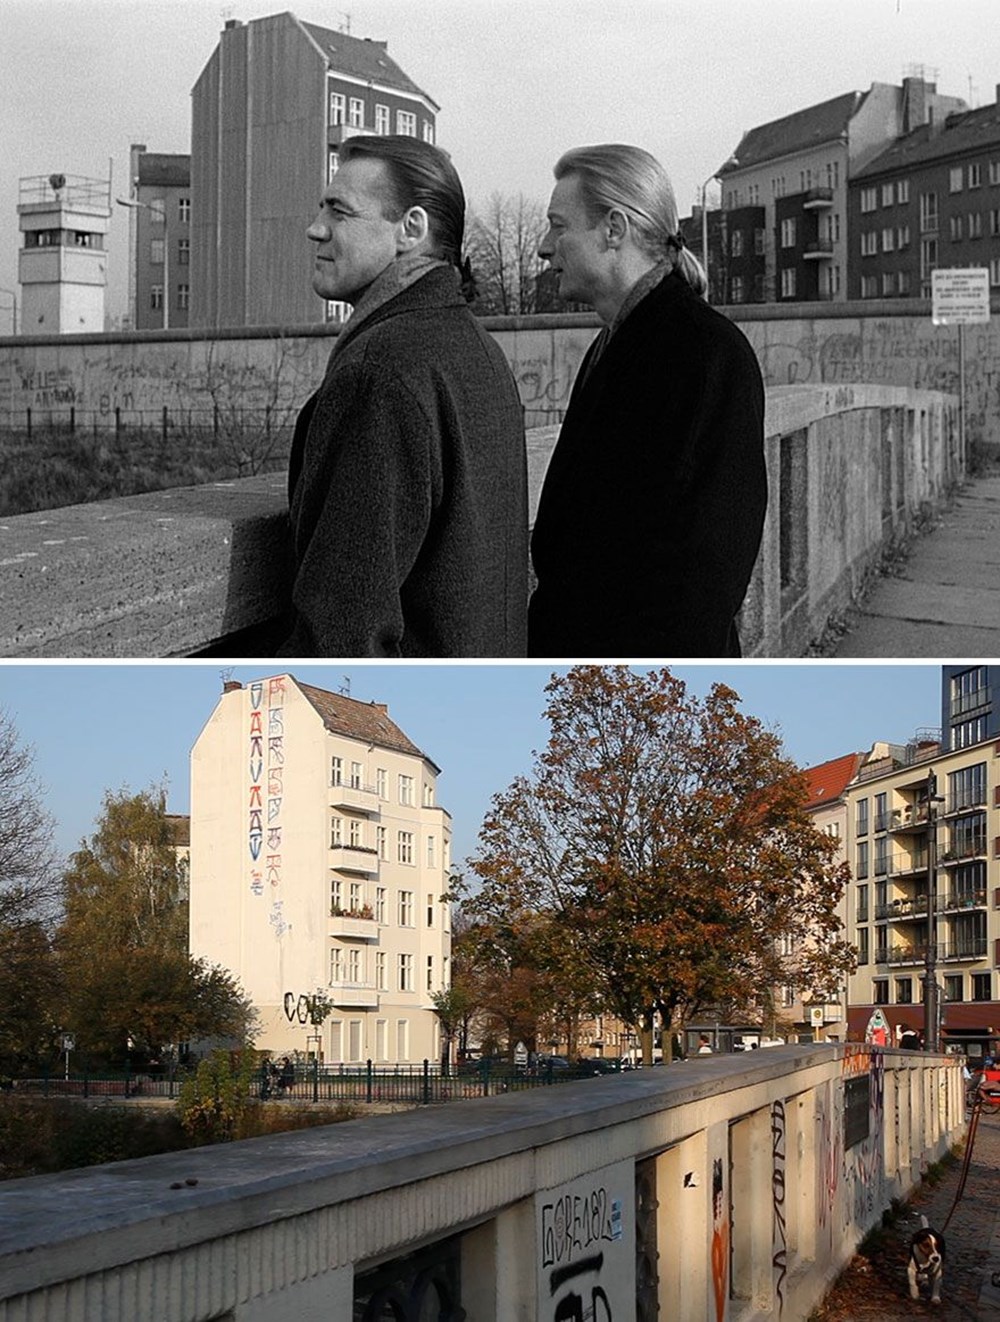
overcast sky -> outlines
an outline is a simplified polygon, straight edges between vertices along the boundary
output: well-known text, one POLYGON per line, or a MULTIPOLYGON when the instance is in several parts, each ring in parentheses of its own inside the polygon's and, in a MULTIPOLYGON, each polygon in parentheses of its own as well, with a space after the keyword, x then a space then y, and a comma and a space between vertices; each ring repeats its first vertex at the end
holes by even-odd
MULTIPOLYGON (((943 93, 965 97, 973 105, 993 103, 999 74, 997 0, 727 0, 305 0, 286 6, 302 20, 387 41, 392 58, 440 105, 439 142, 451 151, 473 205, 497 191, 548 201, 553 161, 569 146, 598 141, 633 141, 658 155, 672 176, 681 214, 689 214, 707 177, 731 154, 745 130, 875 81, 899 84, 909 66, 923 65, 943 93)), ((282 11, 280 0, 0 0, 0 287, 16 292, 18 178, 61 173, 111 179, 114 194, 127 193, 129 144, 143 142, 150 151, 187 152, 190 148, 190 92, 228 17, 244 21, 282 11)), ((127 212, 116 207, 109 247, 109 311, 118 316, 127 309, 127 212)), ((0 334, 10 330, 10 294, 0 296, 0 334)), ((315 199, 302 198, 304 229, 315 199)))
MULTIPOLYGON (((166 782, 171 812, 189 812, 189 752, 220 697, 224 673, 243 683, 279 672, 274 663, 221 669, 218 663, 185 661, 178 663, 0 664, 0 703, 24 743, 32 746, 48 809, 56 817, 58 847, 65 855, 91 834, 106 790, 135 792, 166 782)), ((530 664, 370 664, 296 665, 292 672, 299 680, 364 701, 387 702, 391 718, 441 769, 437 800, 453 817, 453 860, 457 867, 475 849, 478 832, 492 795, 532 768, 532 751, 544 748, 548 731, 542 717, 552 667, 530 664)), ((674 666, 671 670, 701 697, 716 680, 730 685, 740 696, 745 710, 782 735, 786 753, 804 767, 870 748, 876 740, 905 744, 920 730, 939 727, 941 668, 932 664, 878 665, 815 662, 794 664, 745 662, 736 666, 674 666)))

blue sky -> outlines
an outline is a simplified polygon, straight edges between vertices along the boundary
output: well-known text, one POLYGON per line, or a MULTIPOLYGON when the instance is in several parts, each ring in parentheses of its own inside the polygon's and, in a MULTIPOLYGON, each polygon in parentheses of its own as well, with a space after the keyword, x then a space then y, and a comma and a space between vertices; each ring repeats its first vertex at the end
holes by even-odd
MULTIPOLYGON (((47 808, 57 820, 57 847, 66 854, 92 833, 106 789, 135 791, 166 781, 171 812, 189 811, 189 751, 221 694, 223 672, 218 663, 0 663, 0 702, 23 742, 32 746, 47 808)), ((478 830, 492 794, 531 767, 531 752, 544 746, 547 731, 541 716, 551 666, 470 664, 418 665, 365 663, 292 667, 292 673, 303 681, 365 701, 387 702, 391 717, 442 770, 437 799, 454 817, 453 859, 458 866, 475 848, 478 830)), ((869 747, 877 739, 904 744, 919 729, 940 725, 940 666, 930 664, 744 663, 730 666, 671 666, 696 694, 704 694, 714 681, 726 682, 740 694, 745 709, 782 735, 787 753, 804 767, 869 747)), ((275 665, 231 667, 232 677, 243 682, 279 671, 275 665)))

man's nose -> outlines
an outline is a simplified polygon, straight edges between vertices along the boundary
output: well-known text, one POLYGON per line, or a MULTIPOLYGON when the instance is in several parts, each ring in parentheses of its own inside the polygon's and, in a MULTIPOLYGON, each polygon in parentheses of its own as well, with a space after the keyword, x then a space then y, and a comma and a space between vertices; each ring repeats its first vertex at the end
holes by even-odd
POLYGON ((329 227, 321 218, 317 217, 308 228, 306 232, 308 238, 317 242, 322 242, 327 240, 330 236, 330 231, 329 227))

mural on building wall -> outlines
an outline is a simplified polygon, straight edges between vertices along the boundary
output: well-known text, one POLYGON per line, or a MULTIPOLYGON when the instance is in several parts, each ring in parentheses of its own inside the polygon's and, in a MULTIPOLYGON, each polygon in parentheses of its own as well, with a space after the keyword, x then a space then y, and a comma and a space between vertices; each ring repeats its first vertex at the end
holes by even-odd
POLYGON ((711 1267, 714 1297, 716 1322, 724 1322, 728 1292, 729 1268, 729 1220, 726 1206, 723 1161, 716 1158, 713 1163, 712 1180, 712 1216, 711 1267))
POLYGON ((276 939, 280 940, 290 928, 279 891, 282 877, 283 855, 283 832, 282 813, 285 758, 284 731, 285 676, 279 676, 266 681, 256 681, 247 686, 249 703, 248 720, 248 759, 247 844, 249 863, 249 890, 255 898, 269 897, 268 922, 276 939))
POLYGON ((786 1124, 785 1107, 783 1100, 774 1100, 771 1109, 772 1160, 772 1264, 774 1288, 779 1318, 783 1315, 784 1301, 784 1285, 787 1272, 787 1231, 785 1207, 786 1124))
POLYGON ((632 1163, 623 1162, 535 1195, 538 1309, 535 1316, 555 1322, 635 1322, 635 1257, 634 1170, 632 1163))

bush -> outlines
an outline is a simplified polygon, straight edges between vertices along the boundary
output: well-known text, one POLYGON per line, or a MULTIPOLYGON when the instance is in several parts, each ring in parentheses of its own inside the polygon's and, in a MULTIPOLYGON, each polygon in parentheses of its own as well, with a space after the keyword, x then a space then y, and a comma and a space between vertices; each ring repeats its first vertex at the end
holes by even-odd
POLYGON ((60 1099, 23 1098, 10 1095, 0 1098, 0 1179, 10 1179, 166 1152, 187 1146, 178 1118, 170 1112, 148 1112, 105 1103, 95 1105, 60 1099))

